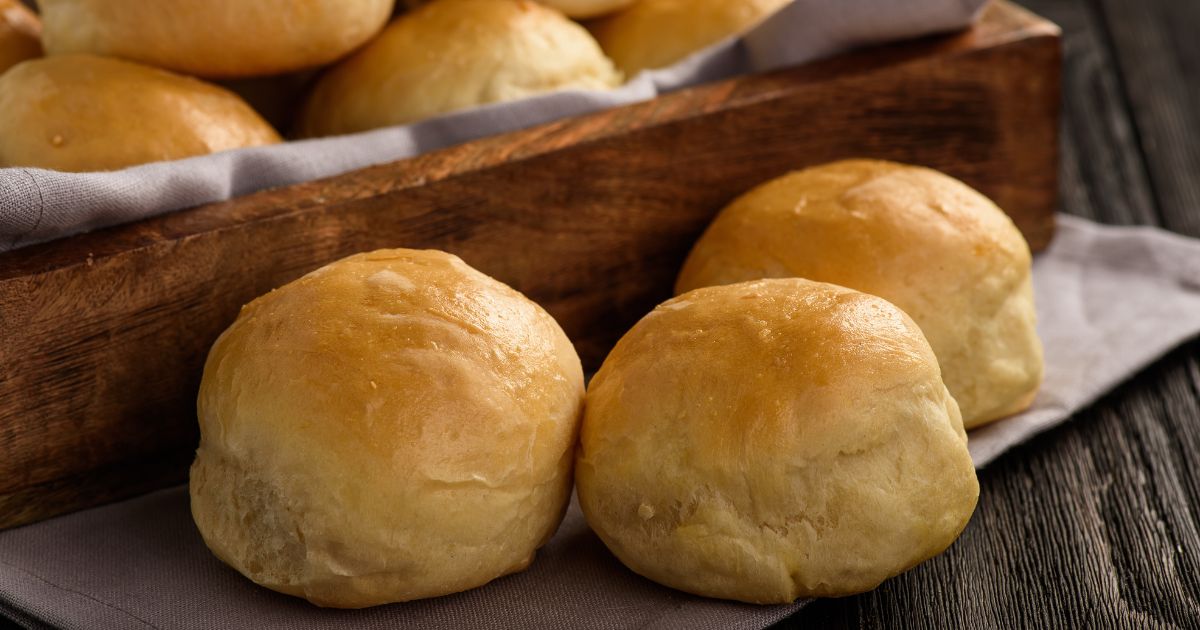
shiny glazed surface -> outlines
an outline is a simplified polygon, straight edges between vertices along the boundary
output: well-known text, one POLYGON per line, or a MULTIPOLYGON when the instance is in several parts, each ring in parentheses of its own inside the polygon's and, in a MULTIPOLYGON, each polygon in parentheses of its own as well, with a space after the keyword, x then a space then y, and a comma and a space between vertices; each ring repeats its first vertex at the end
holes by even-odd
POLYGON ((336 261, 250 303, 210 351, 197 403, 202 439, 191 474, 192 513, 206 542, 216 555, 260 585, 326 606, 353 608, 443 595, 469 589, 526 567, 559 525, 570 495, 571 465, 583 398, 582 369, 570 341, 547 313, 516 291, 474 270, 454 256, 438 251, 381 250, 336 261))
POLYGON ((947 387, 958 402, 968 429, 1016 413, 1031 404, 1043 374, 1042 346, 1037 336, 1031 279, 1031 255, 1027 244, 1010 219, 987 198, 957 180, 929 169, 871 160, 847 160, 799 171, 764 184, 740 197, 723 210, 696 244, 677 279, 677 294, 699 287, 763 278, 792 276, 841 285, 882 297, 904 310, 920 326, 938 358, 947 387))
POLYGON ((0 76, 0 166, 35 167, 66 171, 92 171, 117 169, 142 163, 200 155, 223 150, 279 142, 279 135, 240 98, 224 89, 202 81, 134 63, 88 55, 61 55, 28 61, 0 76))
POLYGON ((273 75, 330 63, 360 46, 381 29, 392 12, 392 0, 38 0, 45 24, 45 43, 48 54, 89 53, 118 57, 207 78, 228 78, 273 75))
POLYGON ((957 406, 944 387, 931 349, 911 319, 882 299, 835 286, 796 279, 777 279, 698 289, 661 304, 621 339, 589 386, 576 475, 580 503, 593 529, 629 568, 660 583, 692 593, 755 603, 781 603, 808 596, 836 596, 864 591, 942 551, 958 536, 974 509, 979 490, 957 406))
POLYGON ((643 70, 661 68, 682 60, 691 54, 722 40, 745 32, 787 4, 791 0, 639 0, 627 8, 596 22, 590 27, 606 53, 628 78, 643 70))
POLYGON ((321 79, 306 105, 300 119, 300 134, 310 136, 341 134, 411 122, 449 112, 490 103, 513 100, 555 90, 572 89, 604 90, 619 85, 620 77, 588 31, 560 13, 530 0, 437 0, 398 17, 370 44, 332 69, 321 79))

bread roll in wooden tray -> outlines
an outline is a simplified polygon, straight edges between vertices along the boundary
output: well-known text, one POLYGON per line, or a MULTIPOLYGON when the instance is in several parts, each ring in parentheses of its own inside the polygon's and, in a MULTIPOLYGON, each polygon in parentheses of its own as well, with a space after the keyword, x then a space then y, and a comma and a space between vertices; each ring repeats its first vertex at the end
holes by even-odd
POLYGON ((931 166, 967 182, 1008 211, 1036 251, 1048 244, 1056 208, 1060 48, 1057 27, 1008 3, 996 2, 968 32, 871 49, 773 73, 735 78, 665 95, 655 100, 537 126, 322 180, 276 189, 0 255, 0 527, 10 527, 184 481, 197 441, 195 401, 202 366, 212 343, 250 299, 333 260, 361 251, 390 247, 445 249, 539 302, 557 319, 576 345, 587 369, 594 369, 618 337, 653 306, 669 296, 678 269, 695 239, 722 206, 756 184, 798 168, 842 158, 863 156, 931 166))

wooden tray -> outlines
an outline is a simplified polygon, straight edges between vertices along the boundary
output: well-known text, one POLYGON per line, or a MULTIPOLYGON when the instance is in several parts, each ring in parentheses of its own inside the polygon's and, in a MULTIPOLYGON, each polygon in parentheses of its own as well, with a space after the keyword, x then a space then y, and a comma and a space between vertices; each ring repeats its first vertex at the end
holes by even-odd
POLYGON ((997 2, 969 32, 868 50, 771 74, 742 77, 671 94, 647 102, 531 128, 332 178, 270 191, 0 255, 0 527, 14 526, 183 481, 197 438, 193 403, 206 352, 244 303, 329 261, 363 250, 401 246, 445 249, 530 296, 556 316, 592 368, 624 330, 669 294, 675 274, 694 239, 724 204, 753 185, 797 168, 838 158, 868 156, 929 165, 961 178, 990 196, 1010 213, 1036 249, 1051 238, 1056 197, 1060 51, 1057 27, 1011 4, 997 2))

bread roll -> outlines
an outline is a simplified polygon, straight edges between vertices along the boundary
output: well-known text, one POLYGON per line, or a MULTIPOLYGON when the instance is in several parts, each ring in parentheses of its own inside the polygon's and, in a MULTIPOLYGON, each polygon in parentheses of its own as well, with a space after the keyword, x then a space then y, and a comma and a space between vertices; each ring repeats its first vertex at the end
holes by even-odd
POLYGON ((669 66, 706 47, 747 31, 792 0, 638 0, 631 6, 592 25, 592 30, 604 51, 627 77, 632 77, 641 71, 669 66))
MULTIPOLYGON (((536 0, 542 4, 552 7, 573 18, 586 19, 610 13, 632 4, 635 0, 536 0)), ((426 4, 431 0, 399 0, 397 7, 398 11, 410 10, 421 5, 426 4)))
POLYGON ((36 15, 17 0, 0 0, 0 75, 16 64, 43 55, 40 42, 41 22, 36 15))
POLYGON ((611 13, 631 5, 636 0, 538 0, 543 4, 558 9, 568 16, 580 19, 592 18, 611 13))
POLYGON ((469 589, 525 568, 559 525, 570 495, 572 459, 584 391, 580 361, 564 333, 546 312, 514 290, 470 268, 455 256, 435 251, 388 250, 354 256, 324 267, 250 303, 211 348, 197 400, 202 439, 189 478, 193 516, 206 543, 218 557, 260 585, 330 607, 359 607, 438 596, 469 589))
POLYGON ((87 55, 63 55, 27 61, 0 76, 0 166, 36 167, 66 171, 110 170, 148 162, 181 158, 234 148, 267 144, 279 141, 277 133, 237 96, 211 84, 134 63, 87 55))
POLYGON ((309 136, 340 134, 411 122, 447 112, 564 89, 607 89, 619 84, 620 77, 586 30, 552 9, 527 0, 436 0, 396 19, 371 44, 328 72, 316 87, 301 118, 301 134, 309 136))
POLYGON ((1023 410, 1031 404, 1043 374, 1042 348, 1037 335, 1031 280, 1031 257, 1028 245, 1010 219, 994 203, 961 182, 933 170, 879 161, 849 160, 792 173, 754 189, 725 208, 692 250, 677 281, 677 294, 699 287, 770 277, 796 276, 846 286, 885 298, 900 307, 920 325, 938 357, 947 386, 958 402, 969 429, 1023 410))
POLYGON ((49 54, 88 53, 119 57, 206 78, 232 78, 278 74, 326 64, 346 55, 376 34, 390 16, 393 0, 72 0, 39 0, 45 25, 44 42, 49 54))
POLYGON ((695 594, 754 603, 787 603, 801 597, 838 596, 862 592, 944 550, 962 531, 976 505, 978 486, 957 406, 943 385, 935 357, 917 326, 900 310, 881 299, 837 286, 798 279, 774 279, 695 290, 660 305, 622 338, 589 385, 576 473, 579 502, 592 528, 623 563, 648 579, 695 594))

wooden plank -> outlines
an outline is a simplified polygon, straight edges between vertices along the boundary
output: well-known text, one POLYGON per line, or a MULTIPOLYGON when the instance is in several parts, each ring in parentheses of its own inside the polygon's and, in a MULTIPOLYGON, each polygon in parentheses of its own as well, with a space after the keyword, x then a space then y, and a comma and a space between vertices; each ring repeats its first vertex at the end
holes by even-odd
POLYGON ((1195 427, 1200 418, 1194 358, 1200 357, 1200 344, 1189 345, 1067 424, 1006 456, 982 474, 979 510, 961 539, 947 553, 863 596, 816 602, 777 627, 860 628, 1200 628, 1200 561, 1196 477, 1200 432, 1195 427))
POLYGON ((1101 17, 1090 3, 1077 0, 1033 0, 1037 11, 1061 26, 1064 32, 1064 60, 1063 93, 1065 112, 1061 128, 1062 156, 1060 190, 1064 208, 1071 213, 1115 224, 1145 224, 1158 225, 1159 221, 1146 167, 1137 149, 1136 133, 1125 104, 1124 87, 1114 70, 1115 60, 1106 45, 1107 41, 1101 17))
MULTIPOLYGON (((863 155, 870 151, 928 155, 935 164, 966 180, 994 199, 1014 217, 1035 249, 1043 248, 1051 236, 1044 219, 1056 207, 1055 174, 1038 171, 1048 157, 1054 157, 1057 126, 1044 113, 1057 107, 1059 76, 1057 58, 1059 27, 1005 1, 995 1, 975 28, 959 34, 875 48, 776 73, 738 78, 673 93, 648 102, 546 124, 319 181, 290 186, 51 243, 0 255, 0 280, 65 268, 150 246, 299 214, 334 211, 346 213, 355 201, 388 196, 403 197, 408 190, 500 166, 554 157, 563 150, 585 151, 593 144, 633 149, 646 133, 669 130, 677 140, 683 131, 702 129, 691 141, 706 145, 706 154, 735 149, 759 163, 782 153, 789 169, 817 161, 790 150, 819 145, 825 154, 863 155), (793 128, 752 127, 727 130, 726 135, 754 135, 728 148, 712 130, 742 112, 780 108, 793 102, 803 106, 808 117, 792 116, 793 128), (988 64, 976 80, 968 80, 960 69, 943 67, 985 54, 1003 56, 1007 62, 988 64), (1030 163, 1007 165, 1001 160, 982 160, 984 149, 1019 155, 1030 163), (937 74, 917 81, 916 90, 892 88, 928 68, 937 74), (910 123, 905 134, 899 123, 910 123)), ((623 155, 622 164, 605 165, 637 176, 639 155, 623 155)), ((699 159, 676 155, 684 167, 699 159)), ((725 159, 725 167, 743 167, 733 159, 725 159)), ((727 178, 718 170, 704 175, 727 178)))
POLYGON ((1196 131, 1200 126, 1200 39, 1195 35, 1200 23, 1200 1, 1158 0, 1143 2, 1124 0, 1103 0, 1099 2, 1107 21, 1107 34, 1118 53, 1114 69, 1118 72, 1137 132, 1138 147, 1144 156, 1164 225, 1175 231, 1200 237, 1200 145, 1196 131))
MULTIPOLYGON (((945 555, 862 596, 814 603, 778 627, 861 628, 971 627, 976 628, 1200 628, 1200 402, 1200 341, 1177 351, 1067 424, 1002 458, 983 474, 979 511, 962 539, 945 555)), ((1125 30, 1143 28, 1171 10, 1176 28, 1184 28, 1181 3, 1171 1, 1105 0, 1104 4, 1071 0, 1028 0, 1027 4, 1065 28, 1065 104, 1062 195, 1066 211, 1112 223, 1162 224, 1185 233, 1196 214, 1182 203, 1192 176, 1184 145, 1200 145, 1200 124, 1194 116, 1156 119, 1176 105, 1188 78, 1178 69, 1200 67, 1200 53, 1176 47, 1169 41, 1139 41, 1125 30), (1157 162, 1142 159, 1147 125, 1158 126, 1150 134, 1172 134, 1173 149, 1159 152, 1157 162), (1153 78, 1153 85, 1118 74, 1118 58, 1122 68, 1153 78), (1142 113, 1135 126, 1133 112, 1150 103, 1157 114, 1142 113), (1160 182, 1170 182, 1181 190, 1163 196, 1160 182)))
MULTIPOLYGON (((399 246, 443 248, 531 296, 558 318, 588 365, 595 367, 619 334, 670 292, 674 275, 693 240, 722 205, 754 184, 796 168, 841 157, 868 155, 936 166, 975 185, 1008 209, 1036 245, 1048 240, 1055 200, 1058 40, 1055 26, 1001 2, 973 32, 855 54, 770 75, 746 77, 676 93, 649 102, 543 126, 317 182, 285 188, 0 256, 0 330, 21 332, 0 338, 0 527, 67 508, 61 503, 30 511, 28 490, 66 478, 90 479, 88 471, 151 459, 195 444, 194 396, 207 348, 247 300, 327 262, 357 251, 399 246)), ((110 499, 114 490, 90 493, 110 499)))

